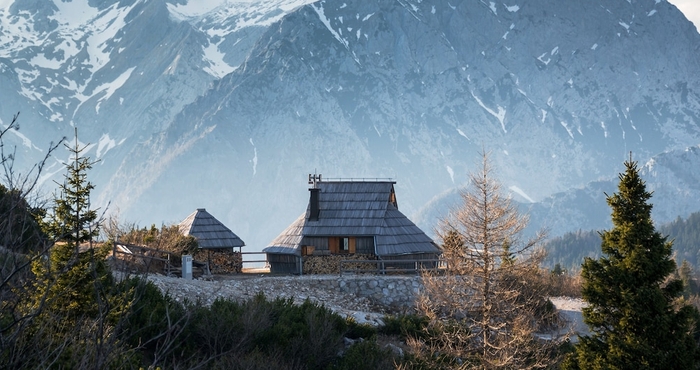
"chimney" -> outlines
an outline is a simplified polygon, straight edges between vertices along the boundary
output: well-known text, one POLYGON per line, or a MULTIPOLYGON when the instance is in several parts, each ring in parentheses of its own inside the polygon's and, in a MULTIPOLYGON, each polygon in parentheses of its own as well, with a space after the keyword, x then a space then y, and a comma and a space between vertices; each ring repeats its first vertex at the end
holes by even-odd
POLYGON ((309 188, 310 193, 310 197, 309 206, 310 207, 309 220, 318 221, 320 212, 319 203, 319 198, 320 188, 309 188))
POLYGON ((319 194, 320 190, 318 187, 318 183, 322 181, 322 175, 314 173, 313 175, 309 174, 309 178, 308 183, 313 187, 309 189, 310 193, 309 209, 310 208, 309 220, 318 221, 320 212, 319 203, 319 194))

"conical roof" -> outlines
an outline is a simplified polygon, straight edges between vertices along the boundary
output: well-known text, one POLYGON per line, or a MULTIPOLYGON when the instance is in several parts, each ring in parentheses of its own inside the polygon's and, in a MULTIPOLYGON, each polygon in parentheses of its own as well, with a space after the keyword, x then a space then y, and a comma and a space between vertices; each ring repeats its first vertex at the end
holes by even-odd
POLYGON ((240 238, 227 227, 210 214, 202 207, 191 214, 179 224, 179 231, 184 235, 190 235, 194 237, 198 240, 199 248, 206 249, 214 249, 240 247, 246 245, 240 238))

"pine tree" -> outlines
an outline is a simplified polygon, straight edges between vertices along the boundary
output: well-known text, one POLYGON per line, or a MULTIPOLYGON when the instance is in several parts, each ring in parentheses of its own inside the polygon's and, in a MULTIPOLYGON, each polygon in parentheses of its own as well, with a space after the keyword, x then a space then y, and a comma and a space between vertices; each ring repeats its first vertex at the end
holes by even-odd
POLYGON ((48 258, 35 261, 32 266, 32 270, 36 276, 34 309, 39 309, 41 305, 55 313, 60 312, 70 318, 86 316, 91 317, 98 314, 107 289, 112 285, 112 278, 104 261, 108 250, 93 248, 91 242, 99 233, 96 210, 90 208, 90 193, 94 186, 87 179, 87 171, 92 168, 93 162, 83 154, 87 147, 79 145, 76 128, 76 138, 74 146, 65 145, 71 154, 71 161, 66 164, 67 173, 63 184, 59 183, 59 196, 55 197, 53 212, 46 220, 42 220, 42 228, 55 244, 50 250, 48 258), (81 253, 81 246, 84 242, 90 244, 85 251, 81 253))
POLYGON ((674 303, 684 290, 681 280, 668 278, 675 270, 675 263, 671 258, 673 244, 655 230, 651 217, 652 205, 647 202, 651 197, 639 175, 637 163, 630 160, 625 162, 626 172, 619 176, 618 192, 606 198, 612 210, 613 229, 601 233, 602 258, 598 259, 585 258, 581 273, 583 279, 582 292, 584 298, 589 304, 583 311, 584 321, 590 327, 592 334, 581 338, 564 367, 574 369, 698 369, 698 345, 693 336, 698 318, 697 310, 689 306, 676 307, 674 303))
POLYGON ((93 162, 83 154, 87 146, 81 147, 78 141, 76 128, 76 138, 74 146, 65 145, 71 155, 71 162, 66 164, 67 173, 63 183, 58 183, 60 195, 55 198, 53 214, 44 225, 46 232, 56 241, 65 243, 76 248, 82 243, 89 242, 99 234, 98 226, 95 222, 97 218, 97 211, 90 208, 90 192, 94 189, 94 185, 87 180, 87 172, 92 168, 93 162))

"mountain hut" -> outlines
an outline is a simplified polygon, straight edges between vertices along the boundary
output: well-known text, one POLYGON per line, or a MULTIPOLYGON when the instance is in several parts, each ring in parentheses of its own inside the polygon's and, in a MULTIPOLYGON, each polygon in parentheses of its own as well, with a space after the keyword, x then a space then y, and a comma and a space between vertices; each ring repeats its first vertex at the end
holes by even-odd
POLYGON ((360 254, 386 261, 399 260, 436 260, 441 253, 440 248, 419 228, 403 214, 399 211, 393 181, 381 180, 352 180, 322 181, 321 176, 309 175, 309 183, 313 185, 309 190, 310 194, 307 210, 302 214, 264 249, 272 273, 302 273, 304 258, 311 256, 355 255, 360 254))
POLYGON ((197 240, 199 249, 207 251, 207 260, 213 273, 222 272, 240 272, 242 263, 241 255, 242 247, 246 245, 243 240, 203 208, 199 208, 182 221, 179 225, 179 232, 186 236, 194 236, 197 240))

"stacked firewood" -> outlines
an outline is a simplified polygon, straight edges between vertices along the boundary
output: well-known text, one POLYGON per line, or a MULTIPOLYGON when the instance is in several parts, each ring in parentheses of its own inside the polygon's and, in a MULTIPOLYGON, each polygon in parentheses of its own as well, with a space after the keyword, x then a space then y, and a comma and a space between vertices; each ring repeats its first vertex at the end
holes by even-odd
MULTIPOLYGON (((352 255, 337 255, 315 256, 308 256, 304 257, 303 268, 303 274, 338 274, 340 271, 340 260, 376 260, 376 256, 365 254, 354 254, 352 255)), ((376 270, 377 268, 376 264, 368 263, 343 263, 343 269, 362 270, 366 271, 371 270, 376 270)))
POLYGON ((242 258, 241 253, 229 251, 218 251, 213 250, 209 251, 201 251, 196 258, 204 262, 210 261, 210 270, 212 274, 222 274, 241 273, 242 267, 242 258))

